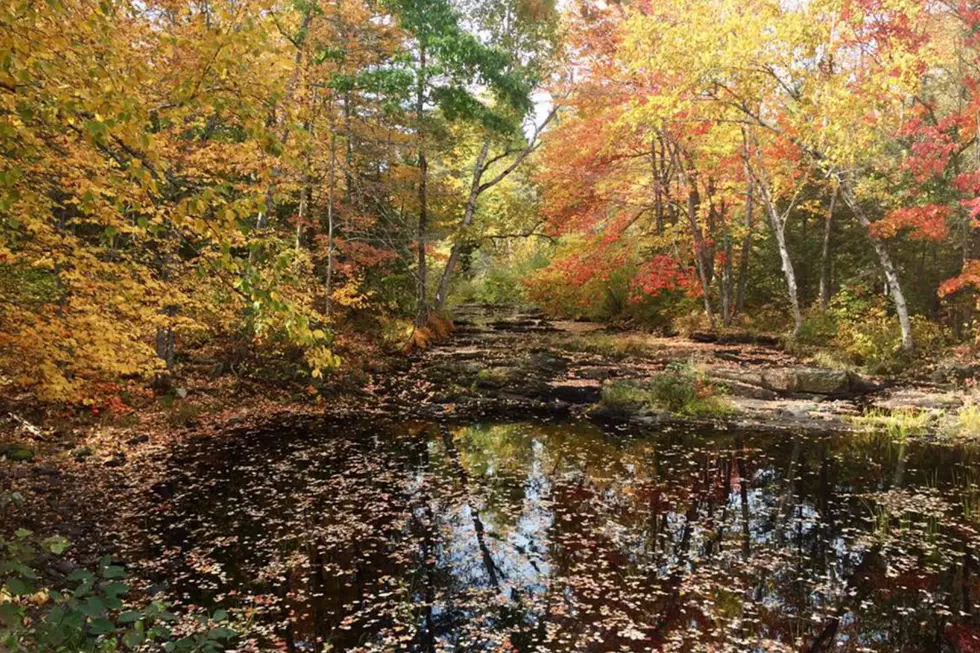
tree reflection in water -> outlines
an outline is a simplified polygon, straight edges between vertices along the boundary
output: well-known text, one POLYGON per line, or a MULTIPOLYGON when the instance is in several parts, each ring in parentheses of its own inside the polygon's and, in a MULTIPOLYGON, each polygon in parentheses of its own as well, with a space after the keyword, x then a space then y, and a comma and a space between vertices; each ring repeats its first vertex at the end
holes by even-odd
POLYGON ((973 567, 979 520, 975 449, 854 435, 818 436, 736 433, 670 433, 612 434, 586 423, 493 423, 457 426, 420 423, 381 429, 366 425, 185 443, 160 462, 160 481, 138 499, 153 518, 124 525, 119 539, 127 556, 150 578, 173 578, 170 594, 180 601, 254 610, 273 644, 297 651, 346 650, 494 650, 543 651, 674 650, 901 651, 976 650, 978 585, 973 567))

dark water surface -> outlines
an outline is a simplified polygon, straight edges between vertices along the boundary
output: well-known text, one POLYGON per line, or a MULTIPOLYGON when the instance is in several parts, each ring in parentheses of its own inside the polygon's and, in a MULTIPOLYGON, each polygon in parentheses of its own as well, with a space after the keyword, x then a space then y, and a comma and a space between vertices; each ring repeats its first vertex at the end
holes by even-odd
POLYGON ((689 651, 980 651, 980 602, 978 450, 863 435, 813 436, 661 432, 625 434, 584 423, 522 423, 458 425, 419 423, 387 427, 343 425, 303 432, 279 432, 188 442, 165 460, 165 479, 147 491, 124 551, 150 579, 170 579, 169 594, 184 603, 245 608, 284 650, 689 651))

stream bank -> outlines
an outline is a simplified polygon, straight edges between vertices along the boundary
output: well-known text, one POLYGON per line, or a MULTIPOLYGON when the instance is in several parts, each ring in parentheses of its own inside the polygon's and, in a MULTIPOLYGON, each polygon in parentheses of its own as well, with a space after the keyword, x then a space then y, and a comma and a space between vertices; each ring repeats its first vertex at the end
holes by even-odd
POLYGON ((641 332, 617 331, 595 323, 551 320, 534 308, 466 304, 455 307, 455 333, 445 342, 417 355, 394 375, 389 367, 369 383, 369 405, 377 405, 382 412, 433 418, 568 414, 592 419, 643 424, 666 424, 760 430, 852 431, 853 418, 869 411, 896 409, 954 410, 970 400, 970 393, 955 383, 917 382, 871 377, 845 370, 815 367, 784 351, 773 338, 747 342, 716 342, 697 334, 692 338, 658 336, 641 332), (692 371, 726 397, 727 409, 716 414, 691 415, 645 406, 606 405, 603 392, 611 386, 641 386, 680 366, 692 371))

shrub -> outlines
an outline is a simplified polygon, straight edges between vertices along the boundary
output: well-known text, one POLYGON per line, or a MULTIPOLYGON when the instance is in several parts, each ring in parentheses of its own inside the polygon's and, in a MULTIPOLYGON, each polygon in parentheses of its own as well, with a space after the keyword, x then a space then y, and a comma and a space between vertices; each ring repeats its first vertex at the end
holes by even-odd
MULTIPOLYGON (((209 616, 203 615, 198 618, 198 632, 185 637, 175 637, 168 625, 178 619, 163 602, 154 601, 137 609, 128 609, 123 600, 129 591, 123 568, 112 564, 111 558, 104 556, 95 572, 80 568, 68 575, 61 584, 53 585, 37 570, 37 563, 45 556, 61 556, 70 546, 70 541, 60 536, 41 538, 26 529, 18 529, 11 539, 0 539, 0 650, 25 653, 100 652, 153 649, 183 653, 219 653, 238 635, 226 625, 228 614, 220 610, 209 616)), ((0 510, 22 505, 23 497, 17 492, 2 492, 0 496, 0 510)))
POLYGON ((874 375, 901 372, 912 360, 933 355, 946 340, 945 334, 939 326, 922 316, 911 316, 911 329, 916 348, 912 355, 903 350, 900 325, 897 318, 888 311, 887 301, 879 296, 868 298, 845 288, 834 297, 826 314, 815 313, 809 314, 796 344, 805 346, 830 346, 843 363, 860 366, 874 375))
POLYGON ((624 409, 646 409, 665 410, 674 414, 692 416, 722 415, 733 412, 733 407, 724 395, 724 389, 711 383, 703 374, 690 365, 680 364, 670 364, 663 373, 645 383, 631 382, 614 382, 603 387, 601 404, 606 407, 624 409))

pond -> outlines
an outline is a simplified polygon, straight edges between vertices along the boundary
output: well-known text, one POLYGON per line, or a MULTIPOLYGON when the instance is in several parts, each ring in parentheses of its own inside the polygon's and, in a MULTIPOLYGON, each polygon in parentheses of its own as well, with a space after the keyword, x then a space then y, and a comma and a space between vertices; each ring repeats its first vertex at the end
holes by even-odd
POLYGON ((160 480, 142 493, 120 552, 146 577, 165 582, 165 594, 184 604, 244 608, 268 635, 261 645, 295 651, 384 650, 634 651, 667 650, 905 651, 978 650, 980 573, 975 555, 980 511, 977 449, 888 440, 880 436, 618 431, 581 421, 468 424, 335 425, 185 442, 167 455, 160 480))

